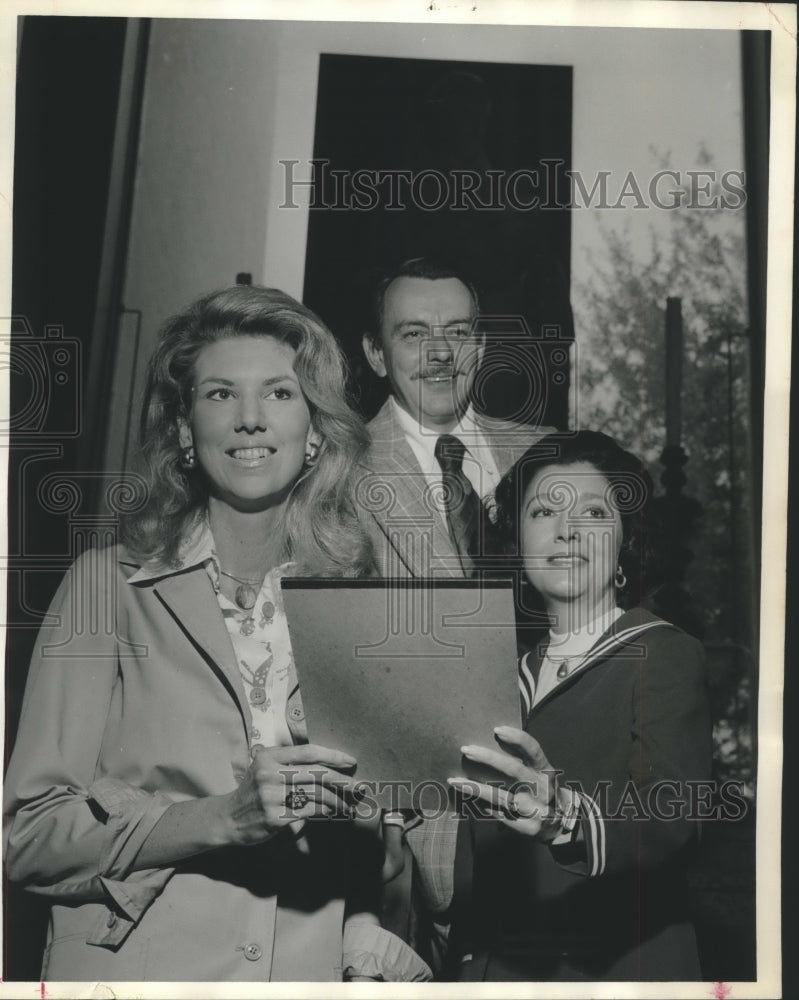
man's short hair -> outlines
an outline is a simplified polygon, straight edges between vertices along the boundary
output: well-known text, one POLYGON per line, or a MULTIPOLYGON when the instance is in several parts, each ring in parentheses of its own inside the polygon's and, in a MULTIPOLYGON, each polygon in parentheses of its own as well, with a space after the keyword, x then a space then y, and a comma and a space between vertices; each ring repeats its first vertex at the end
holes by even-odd
POLYGON ((472 280, 461 270, 445 262, 420 257, 407 260, 390 270, 383 271, 373 285, 370 319, 370 327, 365 333, 374 344, 378 341, 384 315, 384 303, 389 286, 396 280, 403 277, 433 280, 458 279, 467 289, 472 299, 475 314, 479 313, 479 300, 477 290, 472 280))

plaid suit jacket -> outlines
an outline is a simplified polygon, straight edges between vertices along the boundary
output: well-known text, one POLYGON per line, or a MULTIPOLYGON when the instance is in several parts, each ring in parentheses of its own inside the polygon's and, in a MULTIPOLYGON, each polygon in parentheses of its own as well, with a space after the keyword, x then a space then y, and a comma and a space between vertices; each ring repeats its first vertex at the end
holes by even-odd
MULTIPOLYGON (((451 541, 446 523, 428 483, 396 417, 391 403, 388 399, 368 426, 371 440, 358 490, 359 503, 366 516, 375 546, 381 575, 391 577, 462 577, 459 557, 451 541)), ((490 451, 500 475, 504 474, 532 444, 554 429, 546 427, 538 428, 476 414, 475 421, 490 451)), ((465 441, 478 459, 481 450, 465 441)))

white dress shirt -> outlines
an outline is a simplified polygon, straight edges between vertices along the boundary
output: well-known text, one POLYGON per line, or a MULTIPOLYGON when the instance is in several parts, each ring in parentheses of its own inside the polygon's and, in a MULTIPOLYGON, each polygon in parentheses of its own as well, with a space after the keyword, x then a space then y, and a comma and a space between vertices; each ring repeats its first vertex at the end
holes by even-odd
MULTIPOLYGON (((501 478, 489 446, 474 417, 471 405, 450 433, 464 444, 463 472, 482 501, 491 499, 501 478)), ((391 397, 390 401, 395 415, 427 481, 431 488, 431 495, 441 497, 442 473, 435 455, 435 445, 439 435, 422 426, 391 397)))

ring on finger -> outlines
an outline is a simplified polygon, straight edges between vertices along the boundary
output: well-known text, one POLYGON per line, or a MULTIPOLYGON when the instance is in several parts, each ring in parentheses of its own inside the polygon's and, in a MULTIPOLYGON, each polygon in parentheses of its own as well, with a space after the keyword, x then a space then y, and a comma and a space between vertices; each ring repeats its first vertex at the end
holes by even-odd
POLYGON ((511 792, 508 795, 505 807, 505 812, 509 819, 518 820, 528 818, 520 809, 517 802, 516 794, 511 792))
POLYGON ((301 810, 310 800, 308 795, 304 788, 298 787, 288 791, 285 799, 285 803, 288 808, 294 811, 301 810))

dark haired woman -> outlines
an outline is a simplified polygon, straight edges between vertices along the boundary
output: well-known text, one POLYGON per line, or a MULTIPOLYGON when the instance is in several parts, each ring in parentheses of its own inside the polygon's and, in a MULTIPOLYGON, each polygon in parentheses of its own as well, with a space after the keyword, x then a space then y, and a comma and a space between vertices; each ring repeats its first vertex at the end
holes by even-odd
POLYGON ((471 892, 456 892, 451 949, 463 963, 457 975, 468 980, 693 980, 701 978, 694 933, 688 916, 683 873, 684 857, 697 833, 697 799, 690 784, 710 775, 711 738, 701 644, 640 607, 620 607, 644 571, 646 501, 652 485, 640 462, 604 434, 585 431, 569 436, 549 435, 531 448, 501 482, 496 494, 498 531, 542 599, 550 619, 549 637, 520 660, 524 729, 497 728, 495 748, 463 747, 464 757, 492 768, 499 782, 480 783, 453 777, 451 784, 484 806, 492 818, 461 825, 455 884, 464 885, 462 875, 471 867, 471 892))
POLYGON ((43 980, 159 980, 292 981, 423 977, 426 969, 403 943, 378 927, 370 891, 382 863, 382 848, 364 849, 351 820, 353 759, 340 751, 307 744, 279 578, 294 573, 348 577, 371 570, 372 552, 353 505, 355 465, 365 445, 365 430, 345 400, 345 366, 333 336, 308 309, 278 290, 236 286, 207 296, 168 323, 151 363, 142 422, 142 445, 148 484, 146 503, 125 527, 126 546, 84 553, 75 563, 55 597, 30 670, 18 737, 6 780, 7 872, 13 878, 52 902, 43 980))

